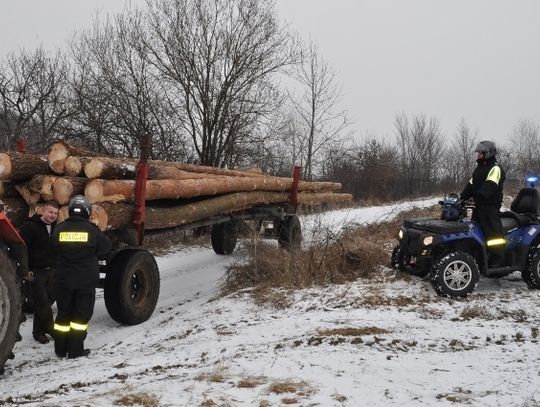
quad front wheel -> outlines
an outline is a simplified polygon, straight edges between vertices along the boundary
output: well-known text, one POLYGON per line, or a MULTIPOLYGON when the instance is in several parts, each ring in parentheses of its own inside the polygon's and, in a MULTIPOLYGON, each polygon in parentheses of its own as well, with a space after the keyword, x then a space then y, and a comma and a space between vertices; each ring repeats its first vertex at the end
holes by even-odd
POLYGON ((416 261, 412 261, 413 257, 405 250, 399 245, 398 245, 393 248, 391 259, 391 266, 396 269, 400 271, 407 272, 413 275, 420 277, 424 277, 428 274, 429 270, 422 264, 417 263, 416 261))
POLYGON ((431 278, 431 282, 435 290, 438 294, 453 297, 465 297, 474 290, 479 280, 479 269, 475 259, 472 255, 461 251, 455 251, 440 257, 435 263, 433 267, 433 273, 431 278))

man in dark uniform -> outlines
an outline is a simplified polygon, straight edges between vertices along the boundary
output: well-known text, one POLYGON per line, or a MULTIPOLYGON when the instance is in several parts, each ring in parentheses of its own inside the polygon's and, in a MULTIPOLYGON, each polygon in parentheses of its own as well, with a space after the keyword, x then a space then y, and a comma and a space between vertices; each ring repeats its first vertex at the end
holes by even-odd
POLYGON ((55 351, 57 356, 62 357, 74 358, 87 355, 91 352, 84 348, 84 341, 87 335, 88 323, 92 315, 95 301, 95 289, 99 280, 99 266, 98 259, 104 258, 111 251, 111 243, 108 237, 103 234, 97 226, 89 221, 91 210, 91 205, 85 197, 78 195, 71 199, 68 207, 69 213, 69 218, 55 228, 52 238, 57 256, 55 280, 55 289, 58 312, 54 326, 55 351))
POLYGON ((503 186, 505 179, 505 173, 496 160, 497 149, 494 143, 490 141, 482 141, 476 146, 475 151, 477 154, 477 167, 474 171, 471 179, 464 189, 460 196, 463 201, 473 197, 475 203, 475 207, 473 211, 472 219, 478 222, 485 235, 486 243, 489 253, 489 263, 491 267, 500 266, 504 264, 504 252, 506 243, 502 233, 502 224, 499 216, 503 195, 503 186))
POLYGON ((49 340, 46 334, 52 334, 53 322, 53 315, 51 307, 54 302, 53 282, 54 280, 54 259, 50 237, 50 235, 55 226, 59 211, 59 207, 56 202, 52 201, 44 204, 42 208, 41 215, 37 214, 26 220, 20 227, 20 233, 25 242, 28 249, 29 276, 24 279, 30 283, 30 295, 32 300, 34 317, 33 324, 33 336, 35 340, 43 344, 49 343, 49 340))

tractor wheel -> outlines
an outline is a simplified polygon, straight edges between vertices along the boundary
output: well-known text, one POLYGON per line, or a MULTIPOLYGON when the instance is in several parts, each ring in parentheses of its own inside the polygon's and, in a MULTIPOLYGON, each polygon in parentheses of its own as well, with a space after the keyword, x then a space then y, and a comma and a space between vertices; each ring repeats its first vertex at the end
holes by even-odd
POLYGON ((211 236, 211 241, 213 250, 217 254, 223 255, 227 255, 231 254, 234 250, 236 246, 238 238, 237 232, 234 223, 230 222, 226 222, 212 225, 211 236))
POLYGON ((153 256, 148 252, 141 250, 127 250, 118 254, 108 266, 104 286, 104 297, 107 310, 111 317, 118 322, 129 325, 136 325, 149 319, 155 308, 158 299, 160 287, 160 279, 158 267, 153 256))
POLYGON ((535 289, 540 289, 540 253, 537 249, 531 256, 528 262, 527 266, 522 272, 522 278, 530 288, 535 289))
POLYGON ((440 295, 454 297, 465 297, 474 290, 479 280, 479 269, 475 259, 472 255, 461 251, 455 251, 440 257, 434 264, 431 282, 436 292, 440 295))
POLYGON ((291 215, 286 217, 280 222, 278 230, 278 242, 279 246, 288 250, 291 251, 297 250, 301 248, 302 238, 302 231, 301 224, 299 218, 295 215, 291 215))
POLYGON ((18 332, 21 319, 21 314, 20 289, 16 282, 16 273, 15 269, 5 253, 0 250, 0 375, 4 372, 4 364, 7 359, 13 358, 12 350, 18 338, 18 332))

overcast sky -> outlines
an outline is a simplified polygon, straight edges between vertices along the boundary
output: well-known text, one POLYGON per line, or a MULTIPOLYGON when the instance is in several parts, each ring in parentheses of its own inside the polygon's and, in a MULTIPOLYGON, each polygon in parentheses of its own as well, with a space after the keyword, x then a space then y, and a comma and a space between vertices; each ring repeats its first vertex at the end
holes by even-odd
MULTIPOLYGON (((393 137, 393 124, 396 113, 421 114, 438 118, 446 134, 453 135, 461 118, 465 118, 473 129, 478 129, 480 138, 505 142, 519 119, 524 118, 540 121, 540 107, 538 101, 540 93, 540 1, 534 0, 405 0, 277 0, 278 11, 283 18, 303 36, 310 37, 318 43, 324 57, 333 67, 343 85, 343 107, 348 110, 357 135, 370 134, 393 137)), ((20 47, 36 47, 42 42, 46 48, 61 47, 74 30, 89 26, 95 9, 113 13, 122 10, 126 0, 0 0, 0 58, 20 47)), ((143 4, 143 0, 131 0, 133 4, 143 4)))

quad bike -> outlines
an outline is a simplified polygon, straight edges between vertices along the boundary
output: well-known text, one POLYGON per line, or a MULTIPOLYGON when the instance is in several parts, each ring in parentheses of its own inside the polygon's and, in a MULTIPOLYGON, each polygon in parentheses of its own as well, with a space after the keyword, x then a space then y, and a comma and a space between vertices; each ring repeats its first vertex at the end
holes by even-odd
POLYGON ((511 210, 500 214, 505 242, 505 259, 502 265, 490 266, 485 236, 477 222, 466 219, 467 209, 465 203, 454 193, 441 200, 442 214, 440 219, 426 218, 418 218, 405 221, 399 232, 399 242, 392 252, 391 265, 396 269, 421 277, 428 277, 437 293, 444 296, 457 297, 465 297, 475 289, 481 273, 488 277, 501 277, 519 270, 523 279, 530 288, 540 289, 540 235, 539 196, 538 190, 532 186, 521 189, 511 204, 511 210))

